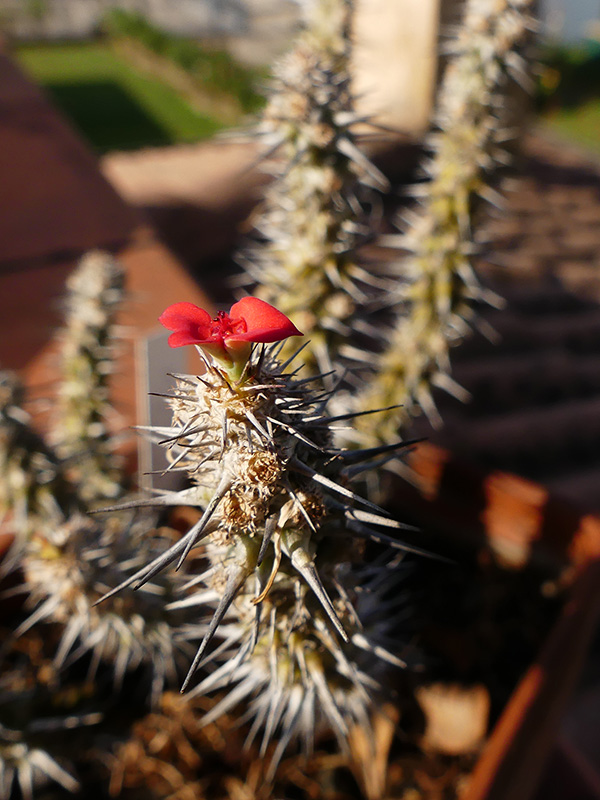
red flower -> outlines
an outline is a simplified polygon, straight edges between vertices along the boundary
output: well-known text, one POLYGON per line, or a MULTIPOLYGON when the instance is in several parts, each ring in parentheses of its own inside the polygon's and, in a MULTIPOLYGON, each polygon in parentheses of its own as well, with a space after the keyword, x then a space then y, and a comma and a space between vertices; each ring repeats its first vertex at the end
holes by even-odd
POLYGON ((254 297, 244 297, 232 306, 229 313, 221 312, 212 320, 208 312, 188 302, 177 303, 167 308, 159 318, 160 323, 173 332, 169 338, 169 346, 176 347, 195 343, 205 348, 215 357, 230 363, 238 363, 242 359, 247 360, 250 350, 248 343, 270 343, 283 340, 291 336, 303 335, 284 314, 266 302, 254 297))

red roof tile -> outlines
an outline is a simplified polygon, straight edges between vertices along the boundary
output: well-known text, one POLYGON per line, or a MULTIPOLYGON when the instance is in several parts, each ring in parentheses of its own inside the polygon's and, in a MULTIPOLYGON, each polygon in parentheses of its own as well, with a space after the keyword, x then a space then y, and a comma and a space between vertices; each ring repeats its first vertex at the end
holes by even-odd
POLYGON ((25 261, 40 260, 79 254, 91 248, 113 247, 126 241, 139 219, 135 211, 123 201, 99 172, 96 159, 36 86, 32 84, 6 55, 0 53, 0 203, 2 210, 0 217, 0 272, 15 268, 25 261))

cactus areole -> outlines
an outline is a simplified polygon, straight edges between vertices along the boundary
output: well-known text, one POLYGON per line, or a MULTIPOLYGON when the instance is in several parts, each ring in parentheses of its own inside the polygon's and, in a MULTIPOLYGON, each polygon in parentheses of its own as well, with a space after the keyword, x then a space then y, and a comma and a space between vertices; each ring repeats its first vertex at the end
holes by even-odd
POLYGON ((176 347, 193 344, 199 346, 224 368, 232 379, 239 379, 250 356, 252 343, 274 343, 290 337, 303 335, 284 314, 266 302, 254 297, 244 297, 232 306, 229 313, 220 311, 214 320, 207 311, 189 302, 181 302, 168 307, 159 318, 162 325, 173 332, 169 338, 169 346, 176 347))

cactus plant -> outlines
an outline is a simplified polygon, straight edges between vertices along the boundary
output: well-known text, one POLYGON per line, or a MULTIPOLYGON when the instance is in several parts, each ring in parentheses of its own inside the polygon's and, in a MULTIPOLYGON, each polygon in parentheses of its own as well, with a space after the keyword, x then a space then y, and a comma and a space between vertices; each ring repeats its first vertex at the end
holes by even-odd
POLYGON ((63 467, 58 457, 31 425, 29 416, 23 408, 25 394, 23 385, 15 374, 8 371, 0 371, 0 521, 8 519, 10 529, 21 539, 35 528, 51 528, 62 523, 75 505, 75 494, 65 477, 63 467))
POLYGON ((28 745, 26 737, 22 732, 10 729, 0 725, 0 787, 1 797, 10 798, 14 784, 18 786, 23 800, 32 800, 35 791, 40 785, 50 781, 57 783, 69 792, 77 792, 80 788, 80 783, 45 750, 39 747, 28 745))
POLYGON ((204 726, 243 703, 247 706, 242 718, 251 724, 246 741, 247 746, 262 732, 260 754, 264 756, 271 741, 274 746, 265 779, 272 780, 279 762, 290 742, 299 741, 308 755, 312 752, 315 739, 325 730, 334 732, 341 752, 348 753, 348 740, 353 727, 358 724, 369 738, 373 739, 372 716, 374 702, 384 696, 391 664, 402 669, 407 664, 388 648, 397 649, 400 640, 397 621, 401 613, 399 594, 400 574, 393 558, 362 568, 353 563, 357 558, 357 547, 328 547, 321 542, 317 546, 316 560, 323 571, 323 588, 333 600, 338 618, 350 641, 344 643, 333 631, 328 617, 310 595, 310 589, 285 567, 281 569, 269 593, 260 603, 263 622, 258 621, 254 593, 245 586, 237 597, 235 606, 223 621, 220 631, 223 644, 205 659, 205 664, 216 667, 191 693, 193 697, 222 689, 229 690, 212 709, 201 718, 204 726))
POLYGON ((397 265, 401 311, 375 367, 375 374, 358 399, 358 407, 387 406, 402 402, 404 409, 363 421, 362 427, 373 443, 384 441, 420 407, 436 422, 438 418, 431 391, 434 385, 463 397, 467 394, 450 378, 449 348, 465 336, 473 319, 474 301, 499 302, 499 298, 481 288, 470 263, 474 252, 474 215, 480 198, 496 203, 499 195, 488 185, 495 166, 506 163, 507 155, 502 145, 508 136, 506 91, 510 77, 526 83, 526 63, 519 53, 534 25, 531 15, 532 0, 467 0, 462 22, 449 48, 450 58, 439 93, 435 121, 437 129, 430 139, 433 153, 425 168, 430 179, 419 187, 420 207, 411 215, 399 245, 411 254, 397 265))
POLYGON ((172 467, 186 471, 192 481, 191 487, 114 507, 191 505, 202 509, 202 516, 181 540, 106 594, 107 598, 132 585, 140 586, 173 561, 183 562, 190 550, 203 540, 207 569, 196 579, 204 588, 180 605, 196 604, 208 611, 203 639, 183 686, 185 690, 199 665, 213 660, 222 665, 194 691, 203 692, 237 681, 238 685, 214 711, 209 719, 247 696, 253 696, 254 733, 264 727, 264 747, 278 730, 280 741, 273 760, 275 765, 290 739, 303 736, 308 743, 325 717, 343 743, 351 720, 366 724, 371 695, 377 683, 371 661, 403 662, 383 646, 388 625, 380 620, 371 599, 379 596, 379 608, 393 609, 395 600, 383 597, 390 581, 389 566, 382 565, 370 591, 365 584, 362 604, 356 591, 360 578, 360 543, 372 539, 404 550, 411 549, 381 531, 402 529, 402 525, 346 486, 350 476, 368 467, 369 460, 396 453, 402 443, 363 452, 339 450, 333 443, 332 427, 343 418, 328 416, 325 405, 331 392, 315 388, 315 378, 300 378, 277 359, 282 340, 300 333, 282 313, 260 299, 246 297, 213 321, 205 311, 185 302, 169 308, 160 319, 171 330, 170 345, 198 344, 206 363, 203 376, 179 376, 167 399, 173 410, 172 426, 147 431, 167 447, 172 467), (222 643, 212 651, 208 648, 220 624, 222 643))
POLYGON ((269 161, 276 180, 267 190, 262 210, 254 224, 266 242, 243 256, 251 281, 258 283, 257 294, 295 319, 312 341, 299 356, 298 363, 306 363, 313 372, 332 370, 340 344, 348 339, 359 308, 368 301, 377 280, 356 263, 355 250, 370 234, 366 213, 358 199, 368 182, 384 189, 388 182, 356 145, 356 124, 362 121, 354 109, 350 74, 351 30, 354 0, 314 0, 303 3, 304 29, 293 50, 276 64, 271 96, 256 132, 265 142, 269 154, 280 156, 269 161))
POLYGON ((68 467, 73 484, 77 486, 83 502, 87 504, 97 499, 117 496, 122 479, 110 430, 110 417, 114 412, 109 401, 109 380, 112 370, 115 342, 115 318, 124 296, 124 276, 122 268, 112 256, 99 252, 91 252, 84 257, 75 271, 67 280, 66 319, 59 336, 61 364, 61 374, 52 435, 52 440, 57 453, 68 467))

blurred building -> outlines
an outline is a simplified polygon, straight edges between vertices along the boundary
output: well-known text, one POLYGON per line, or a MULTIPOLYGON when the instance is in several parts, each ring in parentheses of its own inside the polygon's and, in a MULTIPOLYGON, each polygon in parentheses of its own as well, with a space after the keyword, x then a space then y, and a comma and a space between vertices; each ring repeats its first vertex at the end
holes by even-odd
POLYGON ((547 37, 566 42, 576 42, 584 38, 600 38, 600 3, 596 0, 540 0, 540 13, 543 24, 543 32, 547 37))
POLYGON ((84 39, 94 35, 104 15, 111 9, 117 7, 142 14, 156 24, 173 33, 194 37, 239 34, 247 28, 253 5, 260 5, 260 0, 88 0, 0 0, 0 18, 4 29, 11 35, 21 39, 84 39))

